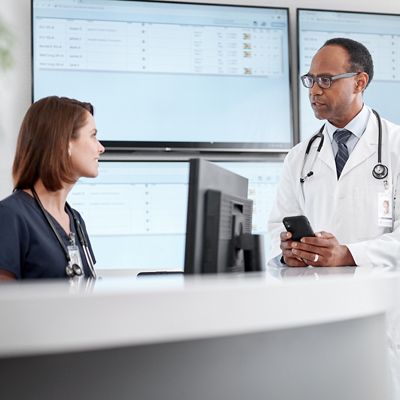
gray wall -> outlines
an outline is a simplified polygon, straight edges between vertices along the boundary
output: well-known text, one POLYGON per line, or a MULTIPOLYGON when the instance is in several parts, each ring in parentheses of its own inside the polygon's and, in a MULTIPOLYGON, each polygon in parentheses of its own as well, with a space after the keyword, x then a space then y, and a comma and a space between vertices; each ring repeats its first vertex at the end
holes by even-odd
MULTIPOLYGON (((30 22, 30 0, 1 0, 0 19, 4 21, 12 31, 15 37, 15 45, 13 49, 15 64, 12 70, 5 73, 0 72, 0 199, 9 194, 12 188, 11 177, 11 168, 17 134, 23 116, 31 101, 30 22)), ((255 0, 251 1, 239 0, 212 0, 207 2, 262 5, 290 7, 291 17, 291 32, 293 48, 293 61, 296 56, 295 24, 296 7, 324 8, 329 9, 396 13, 400 13, 400 2, 393 0, 368 1, 362 0, 328 0, 324 1, 318 0, 255 0)), ((291 70, 295 73, 295 64, 291 70)))

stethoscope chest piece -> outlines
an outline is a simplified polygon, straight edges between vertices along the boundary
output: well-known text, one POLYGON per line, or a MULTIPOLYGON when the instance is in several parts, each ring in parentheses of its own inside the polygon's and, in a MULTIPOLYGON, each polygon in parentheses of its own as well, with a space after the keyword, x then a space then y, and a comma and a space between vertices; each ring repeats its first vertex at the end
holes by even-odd
POLYGON ((83 274, 82 268, 77 264, 72 264, 71 266, 70 262, 66 267, 66 270, 65 270, 67 277, 71 277, 70 278, 77 276, 82 276, 83 274))
POLYGON ((379 163, 375 165, 372 171, 372 174, 374 178, 378 179, 382 179, 386 178, 388 174, 388 167, 380 163, 379 163))

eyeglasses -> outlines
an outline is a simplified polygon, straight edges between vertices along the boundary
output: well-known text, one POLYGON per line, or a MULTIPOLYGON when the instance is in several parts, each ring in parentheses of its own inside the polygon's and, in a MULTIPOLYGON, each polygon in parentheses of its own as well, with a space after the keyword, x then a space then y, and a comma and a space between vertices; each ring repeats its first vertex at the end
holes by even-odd
POLYGON ((323 89, 327 89, 330 88, 333 82, 334 81, 339 79, 352 77, 360 73, 358 72, 350 72, 348 73, 344 73, 332 76, 314 76, 310 74, 306 74, 302 76, 301 77, 302 84, 307 88, 312 88, 314 85, 314 83, 317 83, 319 87, 323 89))

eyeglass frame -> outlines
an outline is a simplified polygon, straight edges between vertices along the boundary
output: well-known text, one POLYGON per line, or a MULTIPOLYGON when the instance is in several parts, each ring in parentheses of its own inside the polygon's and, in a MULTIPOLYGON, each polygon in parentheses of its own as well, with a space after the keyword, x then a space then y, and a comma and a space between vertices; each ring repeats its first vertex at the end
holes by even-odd
POLYGON ((300 78, 303 85, 305 88, 310 89, 314 86, 315 82, 321 89, 329 89, 332 85, 333 82, 339 79, 348 78, 358 75, 361 72, 348 72, 346 73, 338 74, 333 76, 325 75, 314 76, 310 74, 306 74, 301 76, 300 78), (329 79, 329 85, 327 86, 321 86, 320 82, 317 81, 321 79, 329 79), (307 86, 304 81, 307 78, 312 78, 312 84, 311 86, 307 86))

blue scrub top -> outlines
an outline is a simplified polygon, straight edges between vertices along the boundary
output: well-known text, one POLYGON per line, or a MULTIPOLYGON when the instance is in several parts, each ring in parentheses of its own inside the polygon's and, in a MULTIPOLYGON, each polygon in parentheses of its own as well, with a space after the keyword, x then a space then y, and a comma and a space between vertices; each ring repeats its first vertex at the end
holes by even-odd
MULTIPOLYGON (((34 198, 24 191, 15 191, 14 193, 0 202, 0 269, 11 272, 19 279, 52 278, 66 278, 65 270, 67 263, 65 255, 55 235, 41 211, 34 198)), ((70 231, 75 233, 76 243, 79 247, 81 258, 83 263, 85 276, 91 276, 89 267, 77 235, 72 216, 70 214, 70 231)), ((66 246, 70 243, 69 237, 62 227, 52 216, 48 214, 66 246)), ((80 221, 89 245, 90 250, 94 263, 95 260, 83 219, 75 209, 75 214, 80 221)))

